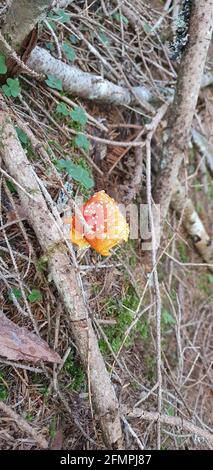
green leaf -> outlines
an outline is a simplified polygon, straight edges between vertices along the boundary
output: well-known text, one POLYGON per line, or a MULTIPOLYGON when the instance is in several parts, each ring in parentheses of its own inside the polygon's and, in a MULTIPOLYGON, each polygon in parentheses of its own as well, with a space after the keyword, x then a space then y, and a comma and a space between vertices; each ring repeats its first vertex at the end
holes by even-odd
POLYGON ((29 143, 29 139, 26 133, 22 131, 23 130, 17 127, 15 127, 16 132, 19 139, 22 144, 27 145, 29 143))
POLYGON ((70 17, 71 15, 67 13, 62 9, 53 10, 53 13, 49 13, 48 18, 54 21, 56 21, 62 23, 69 23, 70 21, 70 17))
POLYGON ((109 45, 110 42, 108 38, 104 32, 103 31, 99 31, 99 38, 104 45, 109 45))
POLYGON ((56 112, 65 116, 68 116, 70 113, 65 103, 61 102, 62 103, 58 103, 56 108, 56 112))
POLYGON ((76 57, 76 54, 74 49, 66 43, 63 43, 62 48, 66 57, 69 61, 74 61, 76 57))
POLYGON ((5 95, 5 96, 14 98, 18 97, 21 92, 21 87, 18 78, 14 79, 8 78, 5 85, 2 86, 2 89, 5 95))
POLYGON ((61 159, 62 160, 57 160, 55 163, 58 169, 61 170, 66 170, 67 173, 75 180, 81 183, 86 189, 90 189, 94 186, 94 182, 89 173, 88 170, 79 165, 77 165, 67 160, 61 159))
POLYGON ((7 70, 7 67, 5 61, 5 56, 2 54, 0 54, 0 75, 2 75, 6 74, 7 70))
POLYGON ((7 97, 11 97, 11 92, 9 87, 5 84, 5 85, 2 86, 2 90, 5 96, 7 97))
POLYGON ((163 320, 164 324, 169 325, 175 324, 176 322, 174 318, 170 313, 170 312, 165 309, 162 312, 162 322, 163 320))
POLYGON ((56 78, 56 77, 52 75, 48 75, 47 77, 48 77, 45 81, 46 84, 51 88, 61 91, 63 90, 62 84, 62 80, 56 78))
POLYGON ((172 416, 176 415, 175 414, 175 411, 173 406, 171 404, 166 410, 167 415, 172 416))
POLYGON ((53 43, 49 42, 46 42, 45 44, 46 48, 52 52, 54 51, 54 47, 53 43))
POLYGON ((10 192, 14 194, 17 194, 17 190, 15 186, 12 182, 13 181, 8 180, 7 179, 6 184, 10 192))
POLYGON ((57 25, 55 21, 50 19, 49 17, 48 19, 48 23, 54 31, 57 31, 57 25))
POLYGON ((0 385, 0 401, 4 401, 6 400, 8 396, 8 392, 7 388, 3 385, 0 385))
POLYGON ((86 151, 90 150, 89 149, 90 144, 89 141, 85 135, 81 134, 79 134, 79 136, 78 134, 74 140, 74 143, 77 147, 82 149, 86 151))
POLYGON ((11 91, 11 96, 15 98, 18 97, 21 92, 21 88, 20 83, 18 78, 14 79, 8 78, 7 81, 7 83, 11 91))
POLYGON ((209 274, 208 277, 208 281, 209 283, 213 283, 213 275, 209 274))
POLYGON ((16 299, 20 299, 22 296, 22 294, 20 290, 16 288, 12 288, 11 291, 13 295, 14 295, 16 299))
POLYGON ((144 22, 143 25, 143 29, 146 34, 148 34, 152 32, 153 28, 146 22, 144 22))
POLYGON ((120 23, 121 21, 124 24, 128 25, 129 21, 128 21, 127 17, 119 13, 116 13, 112 15, 115 20, 120 23))
POLYGON ((41 290, 34 289, 33 288, 31 292, 28 296, 28 300, 33 303, 33 302, 42 301, 42 295, 40 291, 41 290))
POLYGON ((83 127, 86 124, 88 119, 86 113, 84 109, 80 107, 77 107, 71 111, 70 115, 73 120, 74 121, 82 125, 83 127))
POLYGON ((77 36, 73 34, 69 36, 70 42, 74 45, 78 44, 79 40, 77 36))
POLYGON ((149 327, 147 322, 146 322, 142 324, 139 329, 140 332, 142 337, 145 339, 149 338, 148 337, 149 327))

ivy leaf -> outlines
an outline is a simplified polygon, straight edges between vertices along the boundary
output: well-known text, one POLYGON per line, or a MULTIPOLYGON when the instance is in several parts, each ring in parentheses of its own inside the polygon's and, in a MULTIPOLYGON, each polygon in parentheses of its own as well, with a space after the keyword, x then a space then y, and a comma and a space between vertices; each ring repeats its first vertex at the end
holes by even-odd
POLYGON ((153 29, 147 22, 143 22, 143 29, 146 34, 148 34, 152 32, 153 30, 153 29))
POLYGON ((74 164, 74 163, 67 160, 61 159, 62 160, 57 160, 55 163, 58 169, 61 170, 66 170, 67 173, 76 181, 80 182, 86 189, 90 189, 94 186, 94 182, 90 175, 88 170, 79 165, 74 164))
POLYGON ((33 288, 31 292, 28 296, 28 299, 31 303, 39 301, 42 301, 42 295, 40 291, 41 290, 34 289, 33 288))
POLYGON ((82 125, 83 127, 86 124, 88 119, 86 113, 84 109, 80 107, 77 107, 71 111, 70 115, 73 120, 74 121, 82 125))
POLYGON ((69 36, 70 42, 74 45, 78 44, 79 40, 77 36, 73 34, 69 36))
POLYGON ((55 21, 59 22, 63 24, 64 23, 69 23, 70 21, 70 17, 71 15, 67 13, 62 9, 58 9, 56 10, 52 10, 54 11, 53 13, 49 13, 48 18, 54 21, 55 21))
POLYGON ((81 134, 79 134, 79 136, 78 134, 74 140, 74 143, 77 147, 82 149, 86 151, 90 150, 89 149, 90 144, 89 141, 85 135, 81 134))
POLYGON ((126 25, 128 25, 129 21, 128 21, 127 17, 119 13, 116 13, 112 15, 115 20, 120 23, 121 22, 126 25))
POLYGON ((70 113, 65 103, 61 102, 63 103, 58 103, 56 108, 56 112, 65 116, 68 116, 70 113))
POLYGON ((0 75, 2 75, 6 74, 7 70, 7 67, 5 61, 5 56, 2 54, 0 54, 0 75))
POLYGON ((16 288, 12 288, 11 291, 13 295, 14 295, 17 300, 21 298, 22 296, 22 294, 20 290, 16 288))
POLYGON ((2 86, 2 89, 5 95, 5 96, 14 98, 18 97, 21 92, 21 87, 18 78, 14 79, 8 78, 5 85, 2 86))
POLYGON ((29 139, 26 133, 22 131, 23 130, 18 127, 15 127, 16 132, 18 137, 20 141, 23 145, 27 145, 29 143, 29 139))
POLYGON ((107 44, 108 46, 110 42, 108 38, 104 32, 103 31, 99 31, 99 38, 103 44, 107 46, 107 44))
POLYGON ((62 48, 66 57, 69 61, 74 61, 76 57, 76 54, 74 49, 66 43, 63 43, 62 48))
POLYGON ((61 91, 63 90, 62 84, 62 80, 58 79, 55 76, 51 75, 46 76, 48 77, 45 81, 45 82, 50 88, 55 89, 61 91))

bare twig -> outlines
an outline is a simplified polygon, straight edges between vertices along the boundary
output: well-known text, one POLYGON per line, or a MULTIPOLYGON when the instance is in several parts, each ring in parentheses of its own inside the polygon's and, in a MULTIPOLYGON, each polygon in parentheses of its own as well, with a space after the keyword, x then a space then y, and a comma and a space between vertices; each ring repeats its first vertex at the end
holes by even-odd
POLYGON ((134 408, 133 410, 128 412, 126 415, 129 419, 132 418, 142 418, 142 419, 155 422, 159 419, 162 424, 169 424, 167 425, 183 428, 191 433, 199 436, 206 440, 209 444, 212 449, 213 447, 213 434, 195 425, 189 421, 183 418, 179 417, 168 416, 163 414, 159 415, 158 413, 154 412, 148 412, 143 410, 139 408, 134 408))

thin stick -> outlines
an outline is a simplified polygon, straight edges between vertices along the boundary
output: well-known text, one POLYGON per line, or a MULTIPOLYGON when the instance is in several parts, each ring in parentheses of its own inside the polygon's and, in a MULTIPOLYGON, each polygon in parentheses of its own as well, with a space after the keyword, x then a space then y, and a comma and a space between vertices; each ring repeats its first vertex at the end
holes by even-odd
POLYGON ((191 432, 193 434, 198 435, 208 441, 209 445, 213 448, 213 434, 205 430, 204 430, 185 419, 180 417, 176 417, 159 414, 155 412, 149 412, 142 410, 139 408, 135 408, 127 414, 127 418, 141 418, 145 420, 151 421, 155 421, 160 420, 161 423, 179 427, 191 432))

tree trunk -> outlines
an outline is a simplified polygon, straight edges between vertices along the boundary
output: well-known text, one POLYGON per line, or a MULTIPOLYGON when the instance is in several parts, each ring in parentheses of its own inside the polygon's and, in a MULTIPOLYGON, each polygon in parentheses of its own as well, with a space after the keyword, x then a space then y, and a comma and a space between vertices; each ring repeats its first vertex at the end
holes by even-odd
POLYGON ((213 23, 213 0, 195 0, 192 4, 192 9, 189 32, 189 42, 185 53, 181 61, 175 95, 168 117, 168 128, 166 133, 160 160, 160 168, 154 192, 154 199, 156 203, 160 204, 163 220, 166 217, 170 203, 172 193, 184 155, 184 151, 187 150, 188 139, 197 102, 208 49, 209 44, 211 39, 213 23))
POLYGON ((52 0, 13 0, 9 8, 6 16, 5 23, 2 29, 2 33, 5 39, 11 47, 11 48, 17 52, 21 50, 23 43, 28 36, 39 22, 45 15, 48 9, 52 5, 52 0))
POLYGON ((37 41, 38 22, 39 22, 47 12, 52 3, 52 0, 40 0, 36 1, 32 0, 13 0, 9 5, 4 24, 0 33, 0 51, 6 58, 8 75, 1 76, 1 82, 6 80, 7 76, 17 75, 22 69, 37 41))

